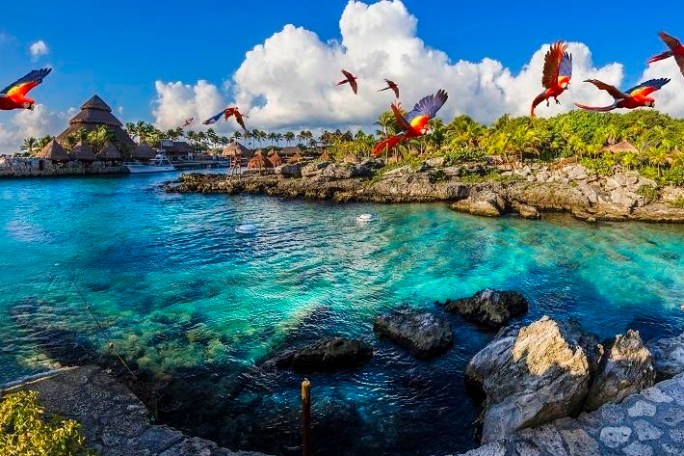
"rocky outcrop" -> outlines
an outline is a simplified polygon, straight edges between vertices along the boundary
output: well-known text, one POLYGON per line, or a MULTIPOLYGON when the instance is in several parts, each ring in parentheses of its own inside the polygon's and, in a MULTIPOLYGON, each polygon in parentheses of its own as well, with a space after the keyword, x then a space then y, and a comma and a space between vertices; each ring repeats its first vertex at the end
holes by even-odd
POLYGON ((652 361, 652 355, 643 343, 637 331, 629 330, 626 334, 616 336, 613 340, 605 349, 598 370, 595 374, 585 402, 585 409, 594 410, 604 404, 612 402, 617 403, 632 394, 652 386, 655 382, 655 372, 652 361))
POLYGON ((327 371, 357 367, 369 361, 373 355, 373 350, 371 346, 362 341, 346 339, 339 337, 323 339, 305 348, 284 354, 266 362, 264 367, 289 368, 300 372, 327 371))
POLYGON ((511 318, 524 315, 528 310, 528 302, 522 294, 514 291, 499 291, 491 289, 487 289, 477 292, 473 297, 454 300, 447 299, 443 305, 444 310, 454 313, 458 313, 468 320, 490 328, 499 328, 507 323, 511 318))
POLYGON ((546 316, 530 325, 517 330, 505 330, 489 345, 473 357, 466 369, 466 378, 469 383, 480 387, 485 396, 482 424, 482 443, 505 438, 517 430, 546 423, 558 418, 577 414, 581 409, 591 381, 591 353, 596 347, 578 325, 571 323, 559 323, 546 316))
POLYGON ((651 353, 652 353, 655 371, 658 379, 667 379, 684 372, 684 332, 681 335, 673 337, 650 341, 646 344, 651 353))
POLYGON ((279 175, 286 178, 298 178, 302 177, 302 165, 299 163, 287 163, 280 166, 276 167, 274 171, 276 175, 279 175))
POLYGON ((464 212, 474 215, 490 217, 497 217, 503 214, 507 207, 505 199, 499 194, 489 189, 473 192, 471 191, 468 197, 452 204, 450 208, 459 212, 464 212))
POLYGON ((388 338, 408 350, 415 356, 419 358, 430 358, 441 354, 450 348, 453 343, 453 334, 449 322, 430 313, 421 313, 403 307, 387 314, 376 317, 374 324, 374 330, 379 336, 388 338))

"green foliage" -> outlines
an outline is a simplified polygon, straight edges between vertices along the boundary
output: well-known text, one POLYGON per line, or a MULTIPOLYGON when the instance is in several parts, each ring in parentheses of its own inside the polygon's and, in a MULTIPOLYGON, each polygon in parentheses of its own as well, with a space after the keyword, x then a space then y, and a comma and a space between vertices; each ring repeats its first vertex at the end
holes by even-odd
POLYGON ((674 200, 674 201, 670 203, 670 206, 675 208, 684 209, 684 197, 679 197, 674 200))
POLYGON ((675 185, 680 186, 684 185, 684 166, 680 165, 675 165, 664 173, 663 179, 665 183, 667 183, 675 185))
POLYGON ((473 149, 467 148, 469 149, 464 149, 450 150, 444 154, 445 162, 445 166, 452 166, 456 164, 471 161, 476 161, 484 158, 484 152, 481 150, 473 149))
POLYGON ((64 419, 54 416, 46 423, 44 416, 44 411, 38 402, 38 394, 34 391, 23 391, 5 396, 0 404, 0 454, 18 456, 58 456, 95 455, 95 451, 85 448, 85 439, 80 430, 80 426, 76 421, 64 419))
POLYGON ((612 168, 615 164, 615 161, 606 156, 602 158, 584 158, 580 160, 580 163, 588 169, 593 171, 603 176, 608 176, 612 174, 612 168))
POLYGON ((643 196, 648 204, 655 202, 658 199, 659 193, 657 188, 653 186, 646 184, 642 184, 638 189, 636 193, 641 196, 643 196))

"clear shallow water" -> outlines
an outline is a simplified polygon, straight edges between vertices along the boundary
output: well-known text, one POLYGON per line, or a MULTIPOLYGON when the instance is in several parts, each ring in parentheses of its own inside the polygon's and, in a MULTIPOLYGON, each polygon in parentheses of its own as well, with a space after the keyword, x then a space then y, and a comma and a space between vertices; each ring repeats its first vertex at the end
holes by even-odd
POLYGON ((477 411, 463 391, 463 369, 469 358, 493 337, 450 315, 456 345, 443 358, 418 362, 390 344, 373 338, 372 320, 379 313, 403 303, 439 313, 434 301, 471 295, 484 287, 520 290, 532 301, 529 321, 547 313, 557 318, 574 317, 603 338, 632 327, 640 329, 645 339, 684 331, 684 227, 672 225, 612 224, 590 225, 560 216, 533 223, 513 218, 485 219, 453 213, 441 205, 336 205, 253 196, 164 194, 156 185, 173 174, 116 178, 2 180, 0 188, 0 382, 42 370, 51 365, 35 342, 48 331, 75 336, 64 343, 89 343, 106 353, 107 341, 78 293, 82 293, 120 352, 146 370, 178 377, 160 403, 160 419, 216 439, 226 446, 289 454, 297 444, 299 374, 266 372, 254 367, 266 358, 321 335, 341 334, 365 339, 375 347, 375 357, 367 366, 352 372, 311 375, 316 426, 314 445, 325 454, 448 454, 472 447, 472 430, 477 411), (235 233, 236 225, 253 222, 259 231, 251 235, 235 233), (374 213, 378 221, 359 225, 355 219, 361 213, 374 213))

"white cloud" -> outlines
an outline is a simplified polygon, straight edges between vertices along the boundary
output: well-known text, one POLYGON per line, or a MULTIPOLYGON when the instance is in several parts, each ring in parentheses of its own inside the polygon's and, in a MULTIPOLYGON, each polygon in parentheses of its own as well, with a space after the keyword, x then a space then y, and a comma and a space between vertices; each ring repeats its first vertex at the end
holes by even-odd
POLYGON ((64 113, 49 112, 43 104, 37 104, 34 111, 26 110, 13 111, 10 120, 6 122, 0 122, 0 153, 5 154, 12 154, 20 151, 20 147, 26 137, 39 137, 47 135, 56 135, 67 127, 67 121, 69 117, 68 112, 64 113))
POLYGON ((684 79, 676 63, 673 58, 651 64, 646 70, 641 80, 643 81, 655 78, 661 78, 666 77, 672 80, 662 88, 662 89, 651 96, 655 99, 655 108, 676 117, 684 117, 684 79))
MULTIPOLYGON (((154 113, 157 124, 166 127, 177 124, 187 117, 198 115, 203 119, 216 112, 230 99, 249 115, 248 128, 273 129, 290 129, 362 125, 371 126, 380 113, 388 109, 392 99, 391 92, 377 92, 383 85, 383 77, 394 80, 399 84, 404 108, 411 108, 418 99, 443 87, 449 94, 449 99, 438 115, 447 120, 463 112, 482 122, 490 122, 505 114, 526 115, 535 96, 542 91, 541 81, 543 59, 550 43, 541 44, 527 65, 517 72, 505 67, 500 61, 485 57, 480 62, 454 61, 444 52, 428 47, 417 34, 417 20, 399 0, 384 0, 370 5, 352 0, 347 5, 340 19, 341 41, 324 42, 314 33, 301 27, 288 25, 248 52, 229 84, 224 84, 221 90, 203 80, 193 85, 157 82, 158 96, 154 113), (334 83, 342 79, 341 68, 349 69, 359 77, 359 95, 354 95, 347 85, 336 87, 334 83)), ((611 103, 611 97, 582 80, 596 78, 619 86, 623 79, 623 66, 619 62, 597 67, 593 63, 590 49, 583 43, 570 43, 569 48, 574 60, 573 77, 570 89, 560 97, 561 105, 538 106, 538 116, 551 116, 574 109, 574 102, 601 105, 611 103)), ((684 93, 679 85, 683 82, 680 74, 659 96, 667 101, 658 103, 661 109, 672 114, 684 114, 684 93)), ((233 126, 221 122, 214 127, 231 130, 233 126)), ((669 62, 665 74, 674 73, 674 62, 669 62)), ((662 73, 651 66, 645 73, 645 78, 651 71, 662 73)))
POLYGON ((31 55, 34 60, 42 56, 49 54, 49 49, 46 43, 42 40, 38 40, 30 45, 29 50, 31 55))

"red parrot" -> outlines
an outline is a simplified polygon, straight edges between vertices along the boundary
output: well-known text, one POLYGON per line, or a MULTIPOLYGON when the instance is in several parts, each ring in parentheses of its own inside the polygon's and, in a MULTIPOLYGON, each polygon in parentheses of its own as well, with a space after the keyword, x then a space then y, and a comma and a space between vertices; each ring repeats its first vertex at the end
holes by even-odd
POLYGON ((356 81, 358 78, 351 73, 343 69, 342 72, 344 75, 346 79, 345 79, 341 81, 336 84, 338 86, 347 83, 349 83, 355 95, 356 94, 357 94, 358 89, 358 85, 356 81))
POLYGON ((0 92, 0 110, 26 109, 33 110, 35 107, 35 100, 25 97, 27 93, 42 82, 45 77, 51 72, 52 68, 45 68, 38 70, 34 70, 30 72, 10 85, 0 92))
POLYGON ((543 70, 542 85, 546 89, 533 100, 530 115, 532 117, 536 116, 534 112, 537 105, 546 99, 548 107, 550 98, 553 97, 558 105, 560 103, 557 97, 567 89, 572 75, 572 55, 566 52, 568 44, 560 41, 551 45, 545 56, 545 60, 543 70))
POLYGON ((414 107, 412 111, 405 117, 400 113, 400 105, 396 102, 391 105, 397 123, 403 131, 398 134, 385 139, 377 144, 373 150, 373 154, 378 157, 385 148, 391 148, 395 146, 406 139, 419 137, 423 135, 427 132, 427 122, 432 119, 447 100, 448 95, 444 90, 440 89, 435 94, 423 97, 414 107))
POLYGON ((384 91, 389 89, 393 90, 395 94, 397 99, 399 98, 399 90, 398 85, 394 82, 390 80, 386 79, 384 79, 387 84, 388 84, 387 87, 381 89, 378 91, 384 91))
POLYGON ((244 116, 239 112, 238 107, 230 107, 221 111, 215 115, 203 122, 203 124, 208 125, 212 124, 219 120, 223 116, 227 121, 231 116, 235 116, 236 121, 238 122, 243 129, 247 130, 243 118, 248 116, 244 116))
POLYGON ((185 119, 183 126, 180 128, 184 128, 187 127, 193 123, 194 119, 194 117, 189 118, 185 119))
POLYGON ((679 40, 669 35, 663 31, 660 31, 658 35, 661 39, 670 49, 670 50, 654 56, 647 60, 649 64, 672 57, 674 58, 681 71, 682 75, 684 75, 684 47, 679 40))
POLYGON ((663 77, 659 79, 652 79, 642 83, 628 90, 624 93, 615 87, 611 85, 604 83, 596 79, 587 80, 583 81, 594 84, 599 89, 607 91, 615 100, 614 104, 604 107, 591 107, 576 103, 574 104, 579 108, 592 111, 607 112, 619 108, 633 109, 640 107, 649 107, 653 108, 655 105, 655 100, 648 95, 660 89, 671 80, 663 77))

